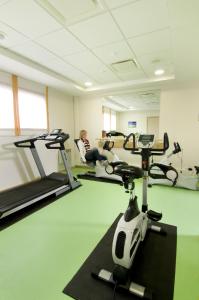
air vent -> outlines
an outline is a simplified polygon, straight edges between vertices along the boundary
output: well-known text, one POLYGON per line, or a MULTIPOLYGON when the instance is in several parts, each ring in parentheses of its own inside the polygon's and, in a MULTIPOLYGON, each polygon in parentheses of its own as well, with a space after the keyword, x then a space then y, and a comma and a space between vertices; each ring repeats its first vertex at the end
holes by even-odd
POLYGON ((133 73, 137 68, 137 64, 135 60, 131 59, 127 60, 126 60, 113 63, 111 65, 112 70, 118 73, 133 73))

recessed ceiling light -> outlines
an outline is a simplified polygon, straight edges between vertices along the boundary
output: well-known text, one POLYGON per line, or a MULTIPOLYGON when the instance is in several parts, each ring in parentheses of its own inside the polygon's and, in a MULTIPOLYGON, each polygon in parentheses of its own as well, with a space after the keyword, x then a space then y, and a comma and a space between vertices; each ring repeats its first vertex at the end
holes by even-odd
POLYGON ((155 70, 154 74, 157 76, 163 75, 165 72, 165 70, 163 69, 159 69, 155 70))
POLYGON ((0 32, 0 40, 4 40, 6 38, 6 34, 2 32, 0 32))
POLYGON ((87 87, 90 87, 94 84, 92 82, 88 81, 83 84, 87 87))
POLYGON ((130 105, 129 110, 135 110, 135 108, 131 106, 130 105))

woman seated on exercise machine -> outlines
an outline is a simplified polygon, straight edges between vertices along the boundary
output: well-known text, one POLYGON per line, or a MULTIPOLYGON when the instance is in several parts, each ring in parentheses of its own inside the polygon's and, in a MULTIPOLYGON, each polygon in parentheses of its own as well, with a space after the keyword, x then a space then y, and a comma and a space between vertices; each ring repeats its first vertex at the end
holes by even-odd
POLYGON ((91 148, 90 143, 88 139, 88 135, 86 130, 81 130, 80 133, 79 138, 80 138, 78 142, 77 142, 81 157, 83 162, 94 162, 99 161, 103 163, 103 164, 107 164, 107 157, 99 153, 99 150, 96 148, 91 148))

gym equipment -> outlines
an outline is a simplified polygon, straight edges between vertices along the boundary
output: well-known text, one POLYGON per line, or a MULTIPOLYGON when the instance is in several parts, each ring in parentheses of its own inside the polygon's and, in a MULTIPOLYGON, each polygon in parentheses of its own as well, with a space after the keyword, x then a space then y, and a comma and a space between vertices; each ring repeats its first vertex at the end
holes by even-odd
POLYGON ((135 145, 135 135, 131 134, 127 137, 124 143, 124 149, 129 150, 134 154, 141 155, 142 161, 142 169, 134 166, 119 166, 115 168, 114 172, 122 178, 125 190, 130 193, 130 198, 128 207, 124 214, 119 221, 114 236, 112 246, 112 257, 115 264, 115 267, 112 273, 104 269, 92 273, 93 277, 107 282, 115 286, 114 290, 114 294, 117 288, 123 289, 141 298, 152 299, 152 293, 149 289, 134 282, 129 282, 129 272, 132 267, 136 253, 141 242, 144 241, 147 231, 151 230, 161 234, 166 234, 166 232, 159 226, 152 224, 151 220, 156 222, 162 219, 162 214, 148 209, 147 196, 148 173, 149 167, 149 160, 152 155, 163 155, 168 148, 169 144, 168 136, 165 132, 164 137, 164 144, 163 149, 152 149, 154 142, 154 135, 141 135, 140 134, 137 149, 135 145), (143 188, 142 211, 139 210, 137 200, 134 189, 135 188, 134 179, 143 177, 143 188), (132 136, 133 138, 133 147, 131 148, 127 147, 127 144, 132 136))
POLYGON ((174 148, 170 154, 159 163, 152 163, 149 169, 149 188, 153 185, 165 185, 179 187, 188 189, 193 190, 199 190, 199 168, 198 166, 194 166, 194 168, 189 168, 186 170, 178 170, 173 167, 172 164, 169 159, 174 155, 181 152, 182 151, 180 146, 179 143, 174 142, 174 148))
MULTIPOLYGON (((122 183, 121 177, 116 174, 114 174, 114 169, 119 165, 124 164, 122 165, 126 165, 128 164, 123 161, 119 160, 118 156, 113 152, 114 145, 114 141, 110 139, 116 136, 120 136, 124 137, 126 136, 122 133, 114 131, 111 131, 106 134, 108 140, 105 140, 103 147, 103 150, 108 152, 112 154, 112 161, 108 162, 108 164, 104 166, 104 162, 95 161, 89 162, 91 161, 87 161, 86 164, 87 166, 96 169, 93 171, 89 171, 86 173, 77 175, 78 178, 81 179, 91 180, 104 182, 111 183, 122 183)), ((79 151, 78 144, 79 139, 75 139, 74 141, 77 147, 78 151, 79 151)), ((82 163, 84 163, 82 160, 81 158, 82 163)))
POLYGON ((44 134, 40 136, 20 141, 14 143, 16 147, 25 148, 29 148, 32 154, 34 160, 39 172, 41 178, 37 180, 0 192, 0 219, 12 214, 34 203, 50 197, 55 198, 69 191, 73 190, 81 185, 73 176, 71 172, 70 166, 69 166, 65 149, 64 142, 69 139, 69 134, 65 133, 60 129, 57 129, 48 134, 44 134), (66 174, 58 173, 55 172, 51 174, 46 175, 41 161, 34 143, 39 140, 42 140, 48 143, 44 144, 48 150, 57 149, 60 151, 63 162, 65 168, 66 174))

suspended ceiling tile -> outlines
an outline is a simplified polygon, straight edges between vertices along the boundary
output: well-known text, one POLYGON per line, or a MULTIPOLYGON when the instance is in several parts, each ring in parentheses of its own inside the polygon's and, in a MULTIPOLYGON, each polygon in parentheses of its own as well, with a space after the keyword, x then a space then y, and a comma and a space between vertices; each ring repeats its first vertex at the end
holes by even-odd
POLYGON ((194 80, 198 80, 199 76, 199 63, 198 59, 199 47, 199 39, 197 38, 199 35, 199 26, 196 28, 192 28, 191 30, 188 28, 180 28, 177 30, 173 30, 172 33, 173 55, 173 61, 175 69, 176 78, 183 81, 190 80, 188 81, 194 80))
MULTIPOLYGON (((91 81, 91 80, 90 76, 88 76, 75 68, 64 61, 56 58, 47 62, 46 66, 50 69, 76 82, 82 85, 84 85, 84 82, 89 81, 91 81)), ((96 82, 92 79, 92 83, 94 83, 96 82)))
POLYGON ((93 52, 105 63, 109 65, 115 62, 125 60, 131 59, 133 56, 133 54, 128 45, 125 41, 121 41, 119 42, 118 42, 110 44, 100 47, 92 49, 93 52))
POLYGON ((178 29, 187 28, 191 29, 196 28, 199 26, 199 20, 198 16, 199 6, 199 1, 197 0, 182 1, 178 1, 168 0, 168 5, 170 17, 170 21, 172 29, 178 29))
POLYGON ((2 46, 8 48, 18 44, 24 43, 25 42, 29 40, 24 36, 21 34, 20 34, 8 26, 0 22, 0 33, 5 34, 5 39, 1 40, 0 38, 0 46, 2 46))
POLYGON ((37 42, 46 48, 55 53, 59 56, 63 56, 75 53, 80 52, 86 49, 73 35, 66 30, 64 29, 60 29, 62 30, 59 30, 36 39, 37 42))
POLYGON ((120 80, 112 71, 105 67, 104 68, 96 72, 94 72, 91 74, 93 78, 94 78, 102 84, 106 84, 115 82, 119 82, 120 80))
POLYGON ((87 46, 91 48, 103 45, 114 42, 119 41, 123 39, 122 35, 111 17, 108 13, 107 13, 100 15, 81 22, 77 24, 70 26, 69 25, 69 30, 75 35, 87 46))
POLYGON ((144 54, 152 53, 171 49, 171 39, 170 30, 168 29, 163 29, 165 30, 161 30, 150 33, 136 37, 129 39, 128 41, 130 44, 135 53, 138 57, 144 54))
POLYGON ((32 0, 12 0, 7 3, 1 7, 0 12, 0 21, 1 21, 16 29, 18 31, 22 33, 32 39, 39 36, 43 35, 61 28, 61 25, 52 18, 48 13, 32 0))
POLYGON ((26 42, 28 43, 22 44, 21 44, 10 49, 13 51, 19 54, 40 64, 46 64, 44 63, 55 58, 55 56, 43 48, 39 46, 33 42, 31 41, 26 42))
POLYGON ((121 28, 127 38, 136 36, 154 31, 165 28, 169 26, 169 21, 167 4, 166 0, 144 0, 140 1, 137 1, 133 3, 117 9, 113 10, 113 14, 117 22, 121 28))
POLYGON ((67 56, 63 58, 64 60, 80 70, 89 74, 100 72, 104 67, 104 65, 100 62, 101 61, 94 56, 90 51, 84 51, 86 52, 79 53, 72 55, 67 56))

